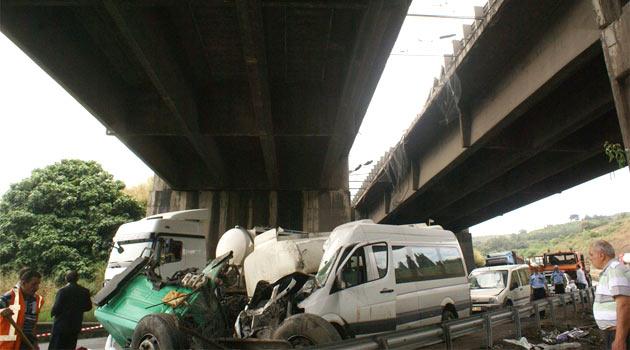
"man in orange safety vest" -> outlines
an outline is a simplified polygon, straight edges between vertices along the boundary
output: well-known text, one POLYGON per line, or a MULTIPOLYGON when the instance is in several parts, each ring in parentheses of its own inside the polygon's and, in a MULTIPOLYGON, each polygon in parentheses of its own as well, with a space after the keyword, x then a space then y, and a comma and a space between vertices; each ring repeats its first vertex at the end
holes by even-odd
POLYGON ((12 318, 19 328, 20 327, 30 342, 36 346, 35 328, 40 310, 43 304, 43 298, 35 292, 39 289, 41 278, 41 274, 35 270, 27 268, 20 271, 20 280, 16 286, 0 297, 0 350, 17 350, 28 349, 26 343, 21 341, 20 335, 7 318, 12 318))

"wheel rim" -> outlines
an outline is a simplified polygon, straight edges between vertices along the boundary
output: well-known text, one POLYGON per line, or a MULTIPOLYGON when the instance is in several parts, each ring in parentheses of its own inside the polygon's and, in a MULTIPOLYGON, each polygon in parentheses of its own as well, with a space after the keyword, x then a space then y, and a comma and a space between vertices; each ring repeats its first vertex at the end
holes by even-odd
POLYGON ((305 336, 299 335, 295 335, 293 336, 292 336, 287 339, 290 344, 295 348, 299 348, 308 346, 317 345, 311 339, 305 336))
POLYGON ((141 350, 160 350, 158 338, 154 336, 155 335, 149 333, 144 336, 138 347, 141 350))

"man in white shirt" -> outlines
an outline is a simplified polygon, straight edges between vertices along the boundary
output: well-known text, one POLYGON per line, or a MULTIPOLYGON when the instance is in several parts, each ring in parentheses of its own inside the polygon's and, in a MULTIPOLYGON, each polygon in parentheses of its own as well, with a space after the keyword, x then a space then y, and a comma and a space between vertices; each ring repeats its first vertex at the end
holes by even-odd
POLYGON ((576 275, 576 284, 577 288, 581 290, 586 288, 588 286, 588 282, 586 278, 585 273, 580 264, 577 266, 576 275))

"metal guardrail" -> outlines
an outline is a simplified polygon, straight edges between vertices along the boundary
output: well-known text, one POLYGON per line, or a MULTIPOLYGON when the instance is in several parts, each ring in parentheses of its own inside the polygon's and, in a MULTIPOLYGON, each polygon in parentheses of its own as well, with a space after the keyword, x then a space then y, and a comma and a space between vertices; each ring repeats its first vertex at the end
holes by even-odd
POLYGON ((568 303, 571 302, 573 314, 578 315, 578 302, 581 306, 579 311, 585 311, 590 308, 594 298, 595 287, 590 287, 585 289, 563 294, 557 295, 534 301, 527 305, 520 307, 508 307, 491 311, 461 319, 452 320, 436 326, 430 326, 389 332, 373 336, 347 340, 328 345, 315 347, 319 349, 334 350, 340 349, 361 350, 396 349, 416 349, 422 346, 445 343, 448 350, 453 349, 453 339, 470 334, 484 332, 485 346, 490 349, 493 345, 493 327, 504 324, 514 323, 515 338, 520 338, 522 334, 521 318, 528 317, 534 314, 536 329, 541 330, 541 312, 545 310, 554 325, 558 325, 558 316, 561 306, 564 318, 569 317, 569 310, 568 303))

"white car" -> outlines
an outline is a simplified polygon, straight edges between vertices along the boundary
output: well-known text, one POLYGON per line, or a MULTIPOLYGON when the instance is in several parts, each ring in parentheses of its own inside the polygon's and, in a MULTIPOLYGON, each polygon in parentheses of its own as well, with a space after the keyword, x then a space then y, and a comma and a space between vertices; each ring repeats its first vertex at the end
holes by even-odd
POLYGON ((469 276, 472 305, 472 312, 479 312, 506 306, 520 306, 529 303, 530 299, 531 289, 529 282, 530 271, 528 265, 521 264, 519 265, 506 265, 478 268, 472 271, 469 276))

